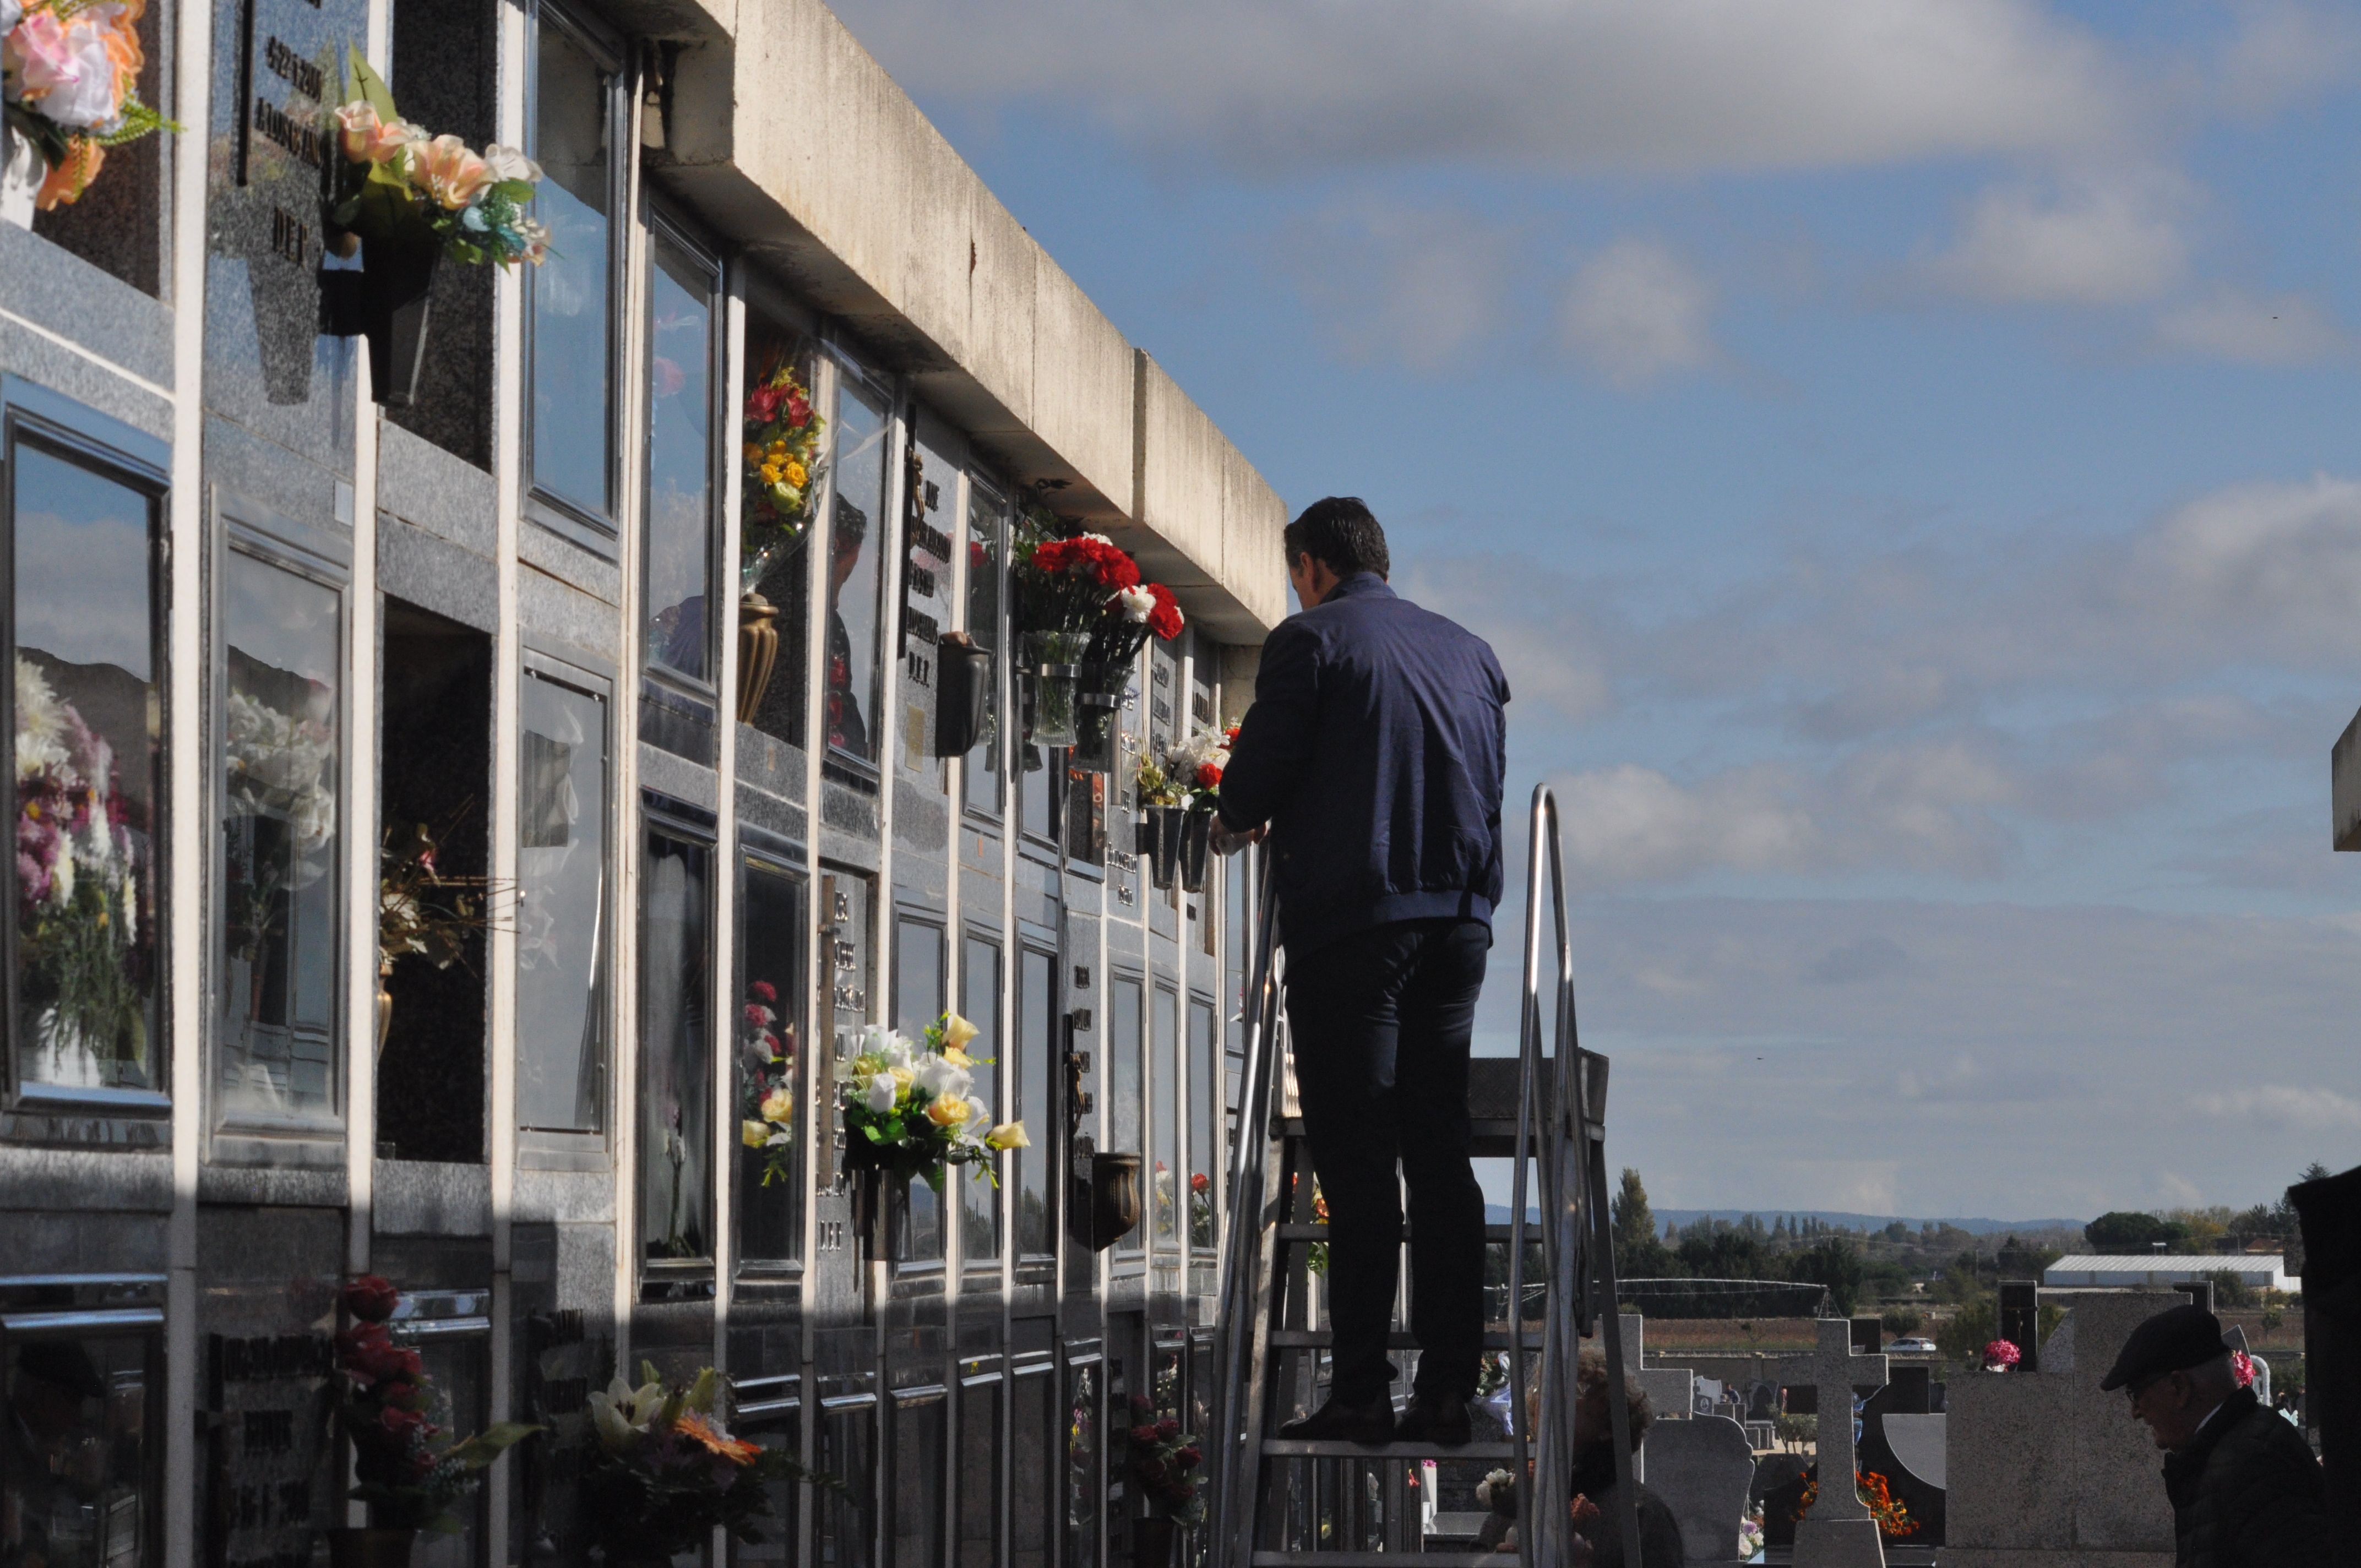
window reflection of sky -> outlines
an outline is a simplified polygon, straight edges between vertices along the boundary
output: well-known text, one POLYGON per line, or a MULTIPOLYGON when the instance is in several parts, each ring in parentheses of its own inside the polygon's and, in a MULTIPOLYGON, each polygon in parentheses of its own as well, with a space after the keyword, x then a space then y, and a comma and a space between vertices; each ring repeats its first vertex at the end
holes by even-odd
POLYGON ((602 1028, 597 1007, 603 941, 606 798, 605 705, 598 696, 529 674, 522 685, 522 721, 524 736, 518 872, 518 1110, 521 1125, 544 1129, 590 1132, 601 1128, 602 1028))
POLYGON ((648 657, 694 679, 707 678, 710 663, 706 613, 710 576, 710 313, 703 279, 662 249, 652 280, 653 312, 650 367, 647 554, 648 657))

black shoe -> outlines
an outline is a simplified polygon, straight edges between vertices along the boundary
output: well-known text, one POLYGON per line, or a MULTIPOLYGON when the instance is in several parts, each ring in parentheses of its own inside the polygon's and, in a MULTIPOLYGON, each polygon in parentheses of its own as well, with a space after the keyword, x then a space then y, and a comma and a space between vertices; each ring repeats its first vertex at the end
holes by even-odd
POLYGON ((1471 1442, 1471 1421, 1466 1400, 1455 1398, 1446 1399, 1422 1394, 1416 1395, 1394 1429, 1395 1442, 1430 1443, 1444 1447, 1458 1447, 1471 1442))
POLYGON ((1279 1436, 1291 1440, 1339 1441, 1371 1446, 1386 1443, 1395 1436, 1395 1420, 1389 1395, 1381 1393, 1367 1401, 1356 1403, 1333 1397, 1313 1413, 1280 1426, 1279 1436))

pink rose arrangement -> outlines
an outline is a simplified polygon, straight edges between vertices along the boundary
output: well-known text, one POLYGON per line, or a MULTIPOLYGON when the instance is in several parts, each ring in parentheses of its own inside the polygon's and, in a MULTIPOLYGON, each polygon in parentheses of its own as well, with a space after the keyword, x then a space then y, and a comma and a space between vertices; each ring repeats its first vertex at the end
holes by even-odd
POLYGON ((181 129, 138 99, 136 84, 146 62, 137 29, 146 0, 0 0, 0 91, 7 128, 35 147, 49 170, 34 203, 43 212, 75 203, 99 173, 106 150, 162 129, 181 129))
POLYGON ((466 265, 541 263, 548 255, 548 230, 524 213, 544 171, 519 149, 493 144, 478 154, 454 135, 434 135, 401 118, 384 82, 355 49, 350 51, 348 100, 332 111, 342 163, 330 219, 348 236, 396 244, 432 239, 445 256, 466 265))
POLYGON ((2019 1347, 2014 1342, 1996 1338, 1982 1348, 1982 1358, 1984 1370, 1992 1372, 2005 1372, 2013 1369, 2021 1363, 2022 1355, 2019 1347))

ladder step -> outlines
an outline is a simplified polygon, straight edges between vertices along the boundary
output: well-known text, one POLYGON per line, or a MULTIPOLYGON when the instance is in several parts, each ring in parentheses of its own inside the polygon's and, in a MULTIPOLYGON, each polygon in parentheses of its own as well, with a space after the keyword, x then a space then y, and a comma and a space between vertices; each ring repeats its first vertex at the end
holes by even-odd
POLYGON ((1363 1445, 1343 1441, 1273 1438, 1263 1441, 1259 1451, 1265 1458, 1338 1458, 1380 1460, 1422 1459, 1426 1460, 1506 1461, 1513 1457, 1513 1444, 1504 1442, 1472 1442, 1455 1448, 1422 1442, 1390 1442, 1380 1445, 1363 1445))
MULTIPOLYGON (((1483 1158, 1514 1158, 1518 1124, 1514 1118, 1499 1119, 1480 1117, 1470 1120, 1470 1157, 1483 1158)), ((1300 1118, 1273 1118, 1274 1135, 1290 1142, 1301 1143, 1305 1135, 1303 1124, 1300 1118)), ((1542 1130, 1537 1123, 1533 1130, 1533 1153, 1538 1157, 1542 1152, 1542 1130)))
POLYGON ((1494 1568, 1518 1561, 1514 1548, 1495 1552, 1367 1552, 1315 1551, 1300 1552, 1257 1551, 1252 1554, 1253 1568, 1405 1568, 1405 1564, 1423 1565, 1427 1568, 1494 1568))
MULTIPOLYGON (((1325 1349, 1331 1346, 1332 1333, 1323 1330, 1273 1330, 1268 1343, 1274 1349, 1325 1349)), ((1510 1334, 1505 1331, 1488 1331, 1483 1334, 1481 1349, 1489 1350, 1505 1350, 1512 1348, 1510 1334)), ((1414 1333, 1398 1329, 1388 1335, 1389 1349, 1420 1349, 1414 1333)), ((1537 1327, 1524 1334, 1525 1348, 1537 1351, 1543 1347, 1542 1330, 1537 1327)))
MULTIPOLYGON (((1330 1226, 1324 1223, 1284 1223, 1274 1227, 1277 1240, 1283 1243, 1326 1243, 1330 1236, 1330 1226)), ((1511 1227, 1506 1223, 1488 1223, 1483 1227, 1487 1242, 1505 1244, 1511 1240, 1511 1227)), ((1542 1239, 1542 1231, 1537 1222, 1528 1225, 1528 1240, 1538 1244, 1542 1239)), ((1403 1233, 1405 1242, 1412 1239, 1409 1225, 1405 1223, 1403 1233)))

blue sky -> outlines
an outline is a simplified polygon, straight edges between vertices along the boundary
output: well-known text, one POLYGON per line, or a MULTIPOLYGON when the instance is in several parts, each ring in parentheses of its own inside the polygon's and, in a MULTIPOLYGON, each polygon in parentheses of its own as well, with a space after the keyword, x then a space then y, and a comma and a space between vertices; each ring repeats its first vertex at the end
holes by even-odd
MULTIPOLYGON (((1660 1205, 2028 1216, 2272 1198, 2306 1161, 2361 1161, 2361 859, 2329 852, 2326 751, 2361 700, 2361 16, 2293 2, 2063 6, 2020 0, 843 0, 837 9, 1055 258, 1198 400, 1290 501, 1357 492, 1389 525, 1400 587, 1492 639, 1513 681, 1511 811, 1545 778, 1567 810, 1586 1040, 1614 1054, 1613 1155, 1642 1168, 1660 1205)), ((1513 1030, 1513 974, 1496 971, 1485 1019, 1496 1047, 1513 1030)))

